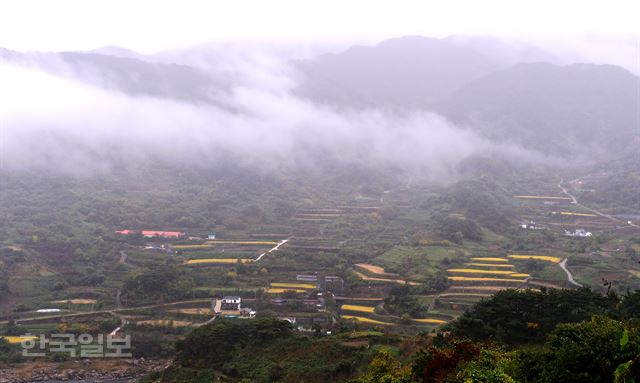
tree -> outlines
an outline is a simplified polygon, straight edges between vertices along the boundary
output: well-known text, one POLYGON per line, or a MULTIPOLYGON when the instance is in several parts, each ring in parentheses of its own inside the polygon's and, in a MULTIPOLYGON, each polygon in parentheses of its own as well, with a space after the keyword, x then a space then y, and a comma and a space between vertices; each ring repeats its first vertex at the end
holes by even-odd
POLYGON ((542 350, 527 350, 521 351, 516 359, 518 378, 523 382, 610 382, 614 380, 614 375, 619 366, 626 365, 617 372, 626 374, 629 378, 627 382, 640 378, 640 363, 636 360, 640 354, 640 330, 636 327, 629 327, 623 322, 600 316, 595 316, 591 320, 579 323, 560 324, 551 334, 548 341, 542 350))
POLYGON ((351 383, 411 383, 412 381, 410 371, 408 367, 403 367, 391 354, 388 349, 382 349, 378 351, 369 365, 367 373, 359 378, 352 380, 351 383))

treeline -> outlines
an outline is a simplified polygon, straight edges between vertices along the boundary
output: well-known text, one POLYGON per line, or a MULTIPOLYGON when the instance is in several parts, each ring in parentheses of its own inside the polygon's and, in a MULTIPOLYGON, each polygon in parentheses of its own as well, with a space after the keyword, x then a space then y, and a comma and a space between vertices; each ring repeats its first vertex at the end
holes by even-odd
POLYGON ((407 363, 385 351, 378 353, 370 364, 368 372, 350 383, 461 383, 484 382, 490 383, 607 382, 636 382, 640 377, 640 292, 628 293, 622 296, 611 294, 604 296, 585 288, 576 290, 564 290, 524 291, 508 290, 497 293, 490 299, 478 303, 449 325, 447 331, 425 340, 429 345, 416 352, 407 363))
POLYGON ((231 381, 256 382, 329 382, 344 381, 366 366, 371 354, 370 350, 348 347, 335 337, 304 336, 293 330, 291 323, 271 318, 248 320, 222 319, 196 329, 183 340, 178 342, 176 348, 178 354, 172 367, 161 373, 149 377, 149 381, 176 382, 184 383, 195 382, 209 382, 222 375, 231 381))
POLYGON ((350 383, 537 383, 634 382, 640 379, 640 328, 636 322, 629 323, 601 316, 596 316, 591 319, 580 323, 559 324, 551 333, 544 344, 539 346, 510 350, 492 342, 475 342, 452 337, 438 339, 434 344, 417 352, 411 363, 403 364, 389 353, 382 350, 371 362, 368 372, 350 383))
POLYGON ((475 340, 493 340, 504 344, 517 345, 543 342, 558 324, 579 322, 590 319, 593 315, 604 315, 618 319, 628 319, 640 317, 640 291, 629 292, 622 296, 612 293, 605 296, 588 288, 581 288, 576 290, 543 289, 539 291, 533 290, 504 290, 496 293, 489 299, 478 302, 457 319, 448 325, 452 333, 457 337, 475 340))

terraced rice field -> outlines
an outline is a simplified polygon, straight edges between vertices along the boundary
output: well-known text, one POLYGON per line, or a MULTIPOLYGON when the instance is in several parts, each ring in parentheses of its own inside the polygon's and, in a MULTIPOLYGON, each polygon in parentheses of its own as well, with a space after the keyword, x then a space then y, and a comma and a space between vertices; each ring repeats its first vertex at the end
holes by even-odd
POLYGON ((452 276, 448 276, 448 279, 452 281, 459 281, 482 282, 510 282, 523 283, 527 281, 524 279, 519 279, 499 278, 477 277, 452 276))
POLYGON ((416 282, 412 282, 410 281, 408 282, 402 279, 396 279, 380 278, 370 277, 364 274, 357 271, 353 272, 359 277, 364 280, 373 281, 386 282, 403 284, 407 283, 411 285, 420 285, 420 283, 416 282))
POLYGON ((508 268, 513 268, 516 266, 509 264, 501 264, 481 263, 465 263, 466 266, 485 267, 489 267, 508 268))
POLYGON ((447 271, 451 273, 474 274, 498 275, 509 275, 514 274, 514 272, 510 270, 495 270, 473 269, 469 269, 463 268, 465 269, 448 269, 447 271))
POLYGON ((509 260, 505 258, 495 257, 471 257, 473 258, 469 258, 474 261, 489 262, 509 262, 509 260))
POLYGON ((413 321, 421 323, 432 324, 443 324, 447 323, 446 321, 438 319, 428 318, 424 318, 420 319, 413 319, 413 321))
POLYGON ((511 254, 513 255, 508 255, 508 258, 521 260, 525 260, 530 259, 544 261, 555 263, 559 263, 561 262, 561 258, 552 256, 536 255, 525 255, 511 254))
POLYGON ((313 284, 297 283, 271 283, 270 286, 274 288, 288 288, 307 289, 315 289, 317 286, 313 284))
POLYGON ((386 274, 385 271, 386 270, 382 267, 369 264, 356 264, 355 266, 361 267, 362 268, 374 274, 386 274))
POLYGON ((593 214, 584 213, 566 212, 560 212, 561 215, 569 216, 573 216, 590 217, 598 217, 597 215, 593 214))
POLYGON ((67 304, 69 303, 78 305, 85 304, 96 304, 97 302, 96 300, 92 299, 70 299, 68 300, 63 300, 53 301, 50 303, 61 304, 67 304))
POLYGON ((188 260, 184 263, 188 265, 207 264, 234 264, 239 262, 242 263, 248 263, 253 262, 253 259, 241 258, 206 258, 204 259, 194 259, 188 260))
POLYGON ((205 249, 209 249, 213 247, 212 245, 206 245, 200 244, 198 245, 175 245, 171 246, 172 249, 177 250, 190 250, 205 249))
POLYGON ((191 322, 174 320, 143 320, 145 321, 140 321, 136 323, 142 325, 147 325, 167 327, 184 327, 189 326, 192 324, 191 322))
POLYGON ((215 240, 213 241, 208 241, 204 243, 207 245, 230 244, 243 245, 274 245, 274 246, 278 244, 278 242, 274 241, 243 241, 221 240, 215 240))
POLYGON ((36 336, 2 336, 0 338, 4 339, 7 343, 12 344, 19 344, 26 340, 30 340, 32 341, 38 339, 36 336))
POLYGON ((171 312, 182 314, 193 315, 208 315, 212 314, 211 309, 207 308, 183 308, 185 309, 172 310, 171 312))
POLYGON ((381 325, 396 325, 392 323, 383 322, 364 317, 355 316, 347 315, 342 315, 343 320, 344 319, 355 319, 356 321, 365 323, 381 325))
POLYGON ((266 291, 271 294, 276 294, 283 293, 287 291, 298 293, 303 293, 307 291, 302 289, 282 288, 268 288, 266 291))
POLYGON ((364 306, 354 305, 344 304, 346 305, 342 305, 341 309, 343 310, 350 311, 362 312, 369 313, 374 313, 374 307, 364 306))
MULTIPOLYGON (((439 297, 451 297, 464 296, 483 297, 487 297, 491 296, 491 294, 485 293, 444 293, 439 295, 441 296, 439 297)), ((472 286, 475 287, 477 286, 472 286)))
POLYGON ((172 245, 171 248, 175 250, 197 250, 210 249, 214 248, 219 245, 235 245, 248 246, 252 245, 257 246, 274 246, 278 244, 278 242, 272 241, 225 241, 222 240, 218 241, 208 241, 203 244, 181 245, 172 245))
POLYGON ((487 291, 491 291, 495 292, 500 291, 506 289, 506 287, 502 286, 451 286, 450 289, 463 290, 470 290, 487 291))

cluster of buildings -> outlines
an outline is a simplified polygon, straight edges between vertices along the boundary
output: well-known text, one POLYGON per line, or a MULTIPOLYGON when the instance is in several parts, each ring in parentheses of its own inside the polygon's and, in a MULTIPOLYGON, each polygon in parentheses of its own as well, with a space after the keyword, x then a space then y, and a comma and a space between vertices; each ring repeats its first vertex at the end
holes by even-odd
POLYGON ((541 230, 545 229, 545 227, 541 225, 536 224, 536 222, 532 221, 531 221, 520 224, 521 228, 531 230, 541 230))
POLYGON ((143 230, 132 230, 127 229, 123 230, 117 231, 115 232, 122 235, 130 235, 139 234, 144 237, 151 238, 157 237, 162 238, 166 238, 177 239, 186 237, 186 233, 184 232, 165 231, 143 230))
POLYGON ((592 233, 583 229, 577 229, 574 231, 565 230, 565 236, 574 237, 591 237, 592 235, 592 233))
POLYGON ((256 314, 256 311, 249 308, 242 308, 242 301, 241 297, 237 296, 225 296, 221 299, 214 299, 212 302, 212 308, 214 313, 219 316, 229 318, 254 318, 256 314))

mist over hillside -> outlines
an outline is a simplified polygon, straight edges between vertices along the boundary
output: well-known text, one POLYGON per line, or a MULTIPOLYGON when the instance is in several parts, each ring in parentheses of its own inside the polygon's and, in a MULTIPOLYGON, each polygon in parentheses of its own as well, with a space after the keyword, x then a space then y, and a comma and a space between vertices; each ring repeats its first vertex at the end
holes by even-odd
POLYGON ((206 383, 529 383, 640 382, 640 49, 635 7, 625 3, 484 0, 446 2, 244 1, 240 2, 27 0, 0 3, 0 382, 206 383))
POLYGON ((205 46, 154 55, 141 55, 123 48, 107 47, 88 52, 28 53, 0 50, 0 74, 4 85, 0 93, 4 168, 14 170, 27 167, 81 174, 104 171, 126 164, 141 164, 150 160, 202 165, 231 161, 267 171, 279 171, 339 164, 379 168, 394 168, 412 175, 440 181, 457 178, 461 162, 477 156, 496 156, 525 163, 559 165, 566 159, 604 158, 626 150, 637 140, 637 77, 620 67, 584 64, 564 66, 530 61, 556 58, 535 46, 490 39, 454 37, 439 39, 411 36, 386 40, 374 46, 357 46, 338 53, 320 54, 304 59, 294 59, 293 50, 237 50, 226 58, 219 49, 205 46))

